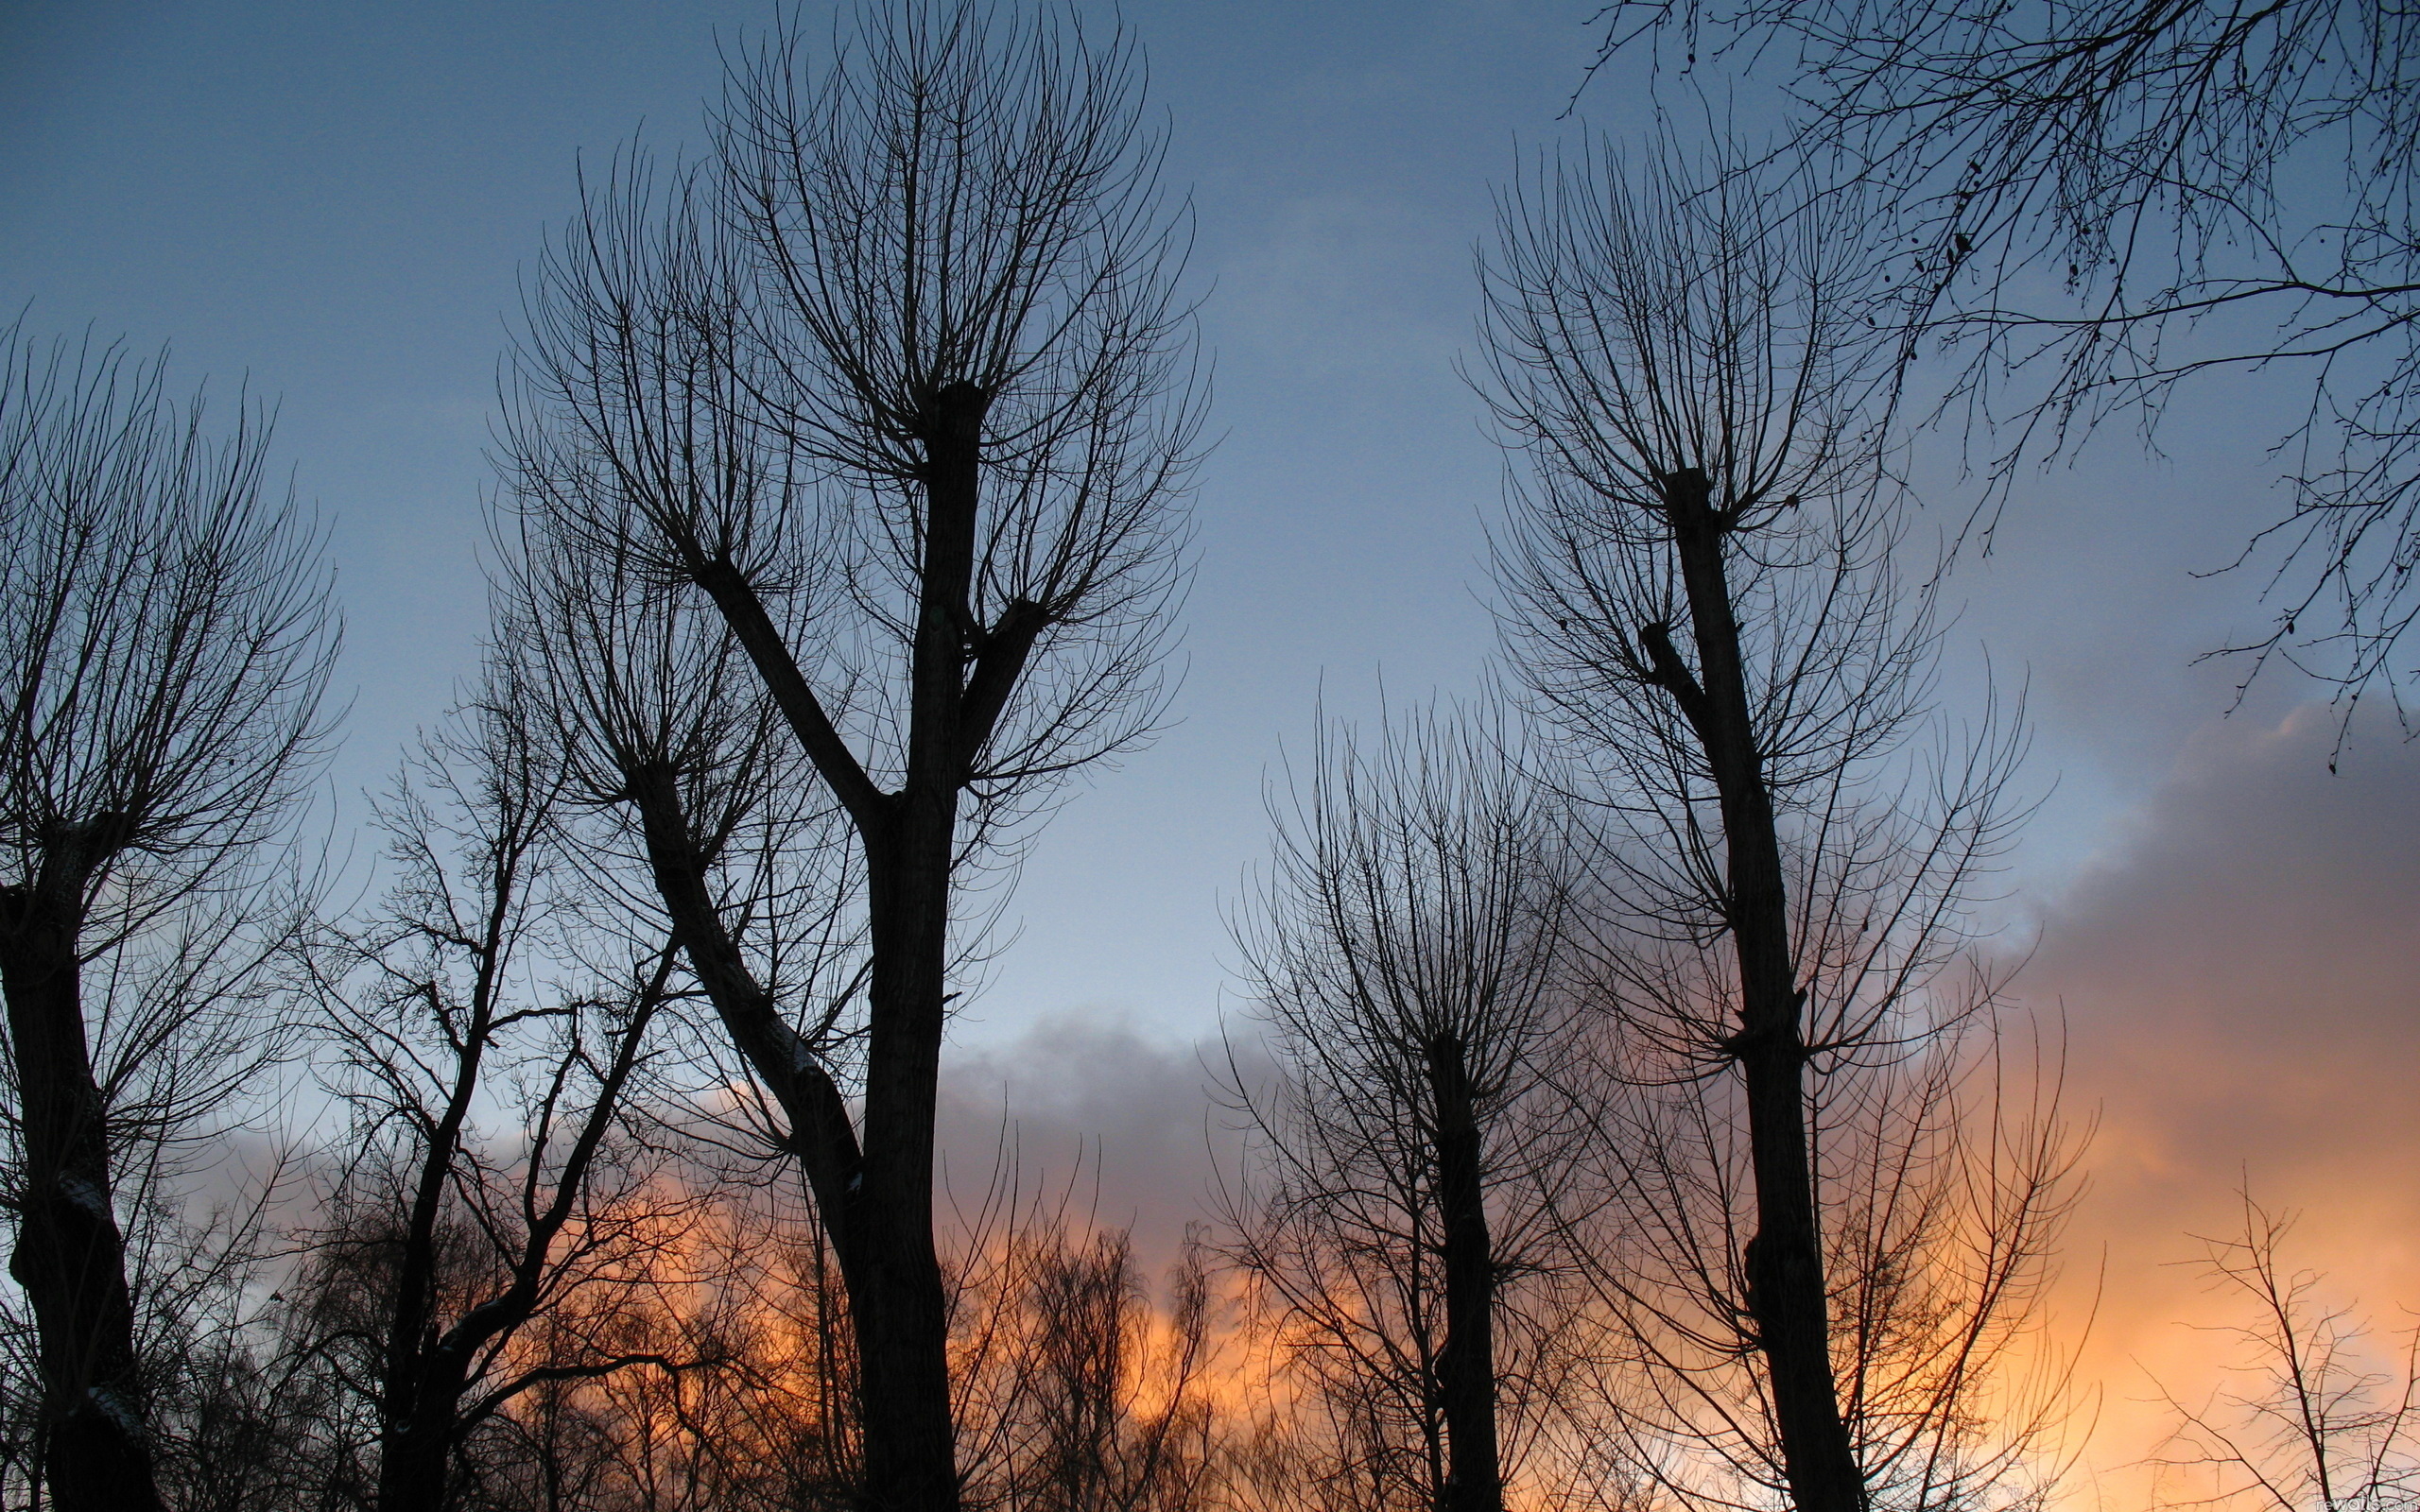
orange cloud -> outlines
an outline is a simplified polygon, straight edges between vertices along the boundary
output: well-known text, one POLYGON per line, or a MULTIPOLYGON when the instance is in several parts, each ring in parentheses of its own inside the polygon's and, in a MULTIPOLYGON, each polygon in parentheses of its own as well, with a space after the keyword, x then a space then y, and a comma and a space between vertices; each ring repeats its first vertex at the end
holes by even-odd
POLYGON ((2070 1330, 2098 1297, 2098 1315, 2079 1361, 2080 1380, 2100 1387, 2104 1406, 2076 1488, 2079 1505, 2144 1506, 2149 1484, 2135 1464, 2154 1451, 2167 1421, 2152 1379, 2197 1401, 2235 1356, 2230 1341, 2206 1330, 2240 1315, 2204 1276, 2196 1235, 2227 1236, 2240 1221, 2239 1185, 2271 1207, 2299 1210, 2289 1263, 2329 1272, 2328 1293, 2397 1330, 2403 1303, 2420 1303, 2420 750, 2365 724, 2339 777, 2327 770, 2338 729, 2333 712, 2308 707, 2273 727, 2229 722, 2200 736, 2124 830, 2045 913, 2041 949, 2018 983, 2019 997, 2066 1013, 2073 1108, 2099 1110, 2100 1133, 2084 1163, 2092 1184, 2070 1231, 2061 1308, 2070 1330))

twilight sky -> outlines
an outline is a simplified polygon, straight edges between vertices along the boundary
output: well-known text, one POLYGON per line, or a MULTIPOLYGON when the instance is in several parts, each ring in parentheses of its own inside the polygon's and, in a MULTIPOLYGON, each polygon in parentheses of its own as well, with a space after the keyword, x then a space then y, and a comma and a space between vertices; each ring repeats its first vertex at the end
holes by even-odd
MULTIPOLYGON (((1452 365, 1472 341, 1472 254, 1517 148, 1645 123, 1640 79, 1608 72, 1559 120, 1590 50, 1592 0, 1130 0, 1174 135, 1167 177, 1199 213, 1194 275, 1218 385, 1176 728, 1073 800, 1043 838, 1010 911, 1023 931, 959 1031, 954 1085, 970 1130, 1006 1097, 1039 1143, 1100 1139, 1106 1218, 1132 1214, 1166 1235, 1191 1211, 1202 1171, 1196 1051, 1229 996, 1223 910, 1262 845, 1261 783, 1322 696, 1340 713, 1470 687, 1490 644, 1479 555, 1501 464, 1452 365)), ((2025 781, 2045 802, 2014 860, 2009 942, 2041 941, 2020 992, 2067 1014, 2076 1106, 2101 1117, 2068 1270, 2102 1294, 2084 1372, 2107 1383, 2100 1463, 2141 1452, 2138 1361, 2182 1357, 2176 1320, 2207 1302, 2177 1262, 2219 1226, 2244 1173, 2268 1201, 2308 1209, 2306 1259, 2333 1268, 2386 1323, 2420 1295, 2412 971, 2420 926, 2420 753, 2364 728, 2340 779, 2325 769, 2335 725, 2304 686, 2269 679, 2229 717, 2232 670, 2190 659, 2256 615, 2251 577, 2203 579, 2276 504, 2260 447, 2288 390, 2232 379, 2195 390, 2160 434, 2162 459, 2114 431, 2070 467, 2023 479, 1995 556, 1961 570, 1946 696, 1971 704, 1984 665, 2029 687, 2036 738, 2025 781)), ((640 129, 661 149, 692 142, 721 40, 769 19, 764 0, 441 0, 336 6, 294 0, 7 0, 0 7, 0 316, 174 348, 177 374, 278 399, 280 457, 329 520, 349 627, 343 679, 355 709, 333 780, 340 796, 375 784, 470 668, 485 609, 476 558, 496 358, 541 232, 572 206, 574 170, 640 129)), ((1939 467, 1930 524, 1961 516, 1956 480, 1939 467)))

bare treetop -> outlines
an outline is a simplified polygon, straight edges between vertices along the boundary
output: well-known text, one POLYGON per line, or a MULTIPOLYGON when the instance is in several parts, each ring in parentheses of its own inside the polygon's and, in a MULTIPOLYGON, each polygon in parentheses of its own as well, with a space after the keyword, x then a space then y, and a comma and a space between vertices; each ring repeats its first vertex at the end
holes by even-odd
POLYGON ((0 341, 0 643, 9 646, 5 726, 0 726, 0 839, 14 884, 26 886, 69 829, 92 828, 92 845, 118 887, 116 933, 138 926, 164 899, 198 885, 275 830, 287 816, 327 735, 320 700, 336 650, 335 618, 316 535, 297 523, 290 501, 264 497, 268 414, 239 399, 229 434, 208 433, 200 396, 179 407, 164 395, 164 358, 136 363, 120 347, 27 342, 10 328, 0 341))
POLYGON ((1520 440, 1547 455, 1556 473, 1651 516, 1659 512, 1664 475, 1693 467, 1707 475, 1731 533, 1785 527, 1800 503, 1853 500, 1875 490, 1881 440, 1879 386, 1887 369, 1862 319, 1879 275, 1864 228, 1867 207, 1844 196, 1810 201, 1803 182, 1776 174, 1737 178, 1716 162, 1697 170, 1670 147, 1632 157, 1601 146, 1541 160, 1497 194, 1498 249, 1484 264, 1487 397, 1499 421, 1520 440))
MULTIPOLYGON (((809 85, 797 35, 779 31, 736 64, 716 129, 715 177, 679 170, 661 190, 643 153, 622 160, 572 234, 549 249, 532 295, 525 371, 618 470, 676 576, 738 572, 769 602, 786 602, 803 647, 871 693, 902 675, 914 634, 934 442, 979 450, 984 477, 963 613, 998 650, 969 688, 976 712, 1003 695, 978 785, 993 796, 1127 745, 1151 726, 1165 615, 1179 587, 1185 525, 1178 499, 1193 464, 1204 393, 1190 357, 1190 307, 1177 299, 1184 224, 1157 189, 1160 134, 1142 113, 1140 64, 1122 31, 1097 44, 1076 25, 984 18, 970 7, 917 7, 900 25, 876 27, 809 85)), ((902 713, 875 696, 849 730, 877 782, 904 764, 902 713)))
POLYGON ((2308 396, 2282 414, 2273 455, 2292 503, 2243 556, 2265 576, 2271 625, 2230 649, 2287 659, 2353 694, 2397 681, 2390 658, 2420 611, 2411 585, 2420 524, 2420 19, 2407 9, 2355 0, 2294 0, 2256 7, 2072 0, 2017 6, 1964 0, 1625 0, 1603 9, 1604 59, 1642 36, 1677 45, 1692 70, 1719 61, 1776 69, 1803 112, 1782 151, 1872 190, 1894 246, 1893 319, 1909 360, 1935 338, 1951 362, 1939 416, 1965 424, 1995 487, 1982 505, 1985 534, 2021 463, 2066 455, 2103 421, 2127 412, 2153 427, 2182 383, 2215 369, 2281 370, 2308 396))
MULTIPOLYGON (((1506 748, 1520 737, 1484 716, 1422 709, 1390 723, 1373 739, 1322 717, 1306 777, 1286 803, 1271 800, 1275 852, 1270 876, 1236 926, 1256 996, 1255 1015, 1302 1064, 1309 1081, 1382 1095, 1396 1108, 1419 1108, 1426 1094, 1425 1058, 1440 1036, 1461 1044, 1472 1100, 1480 1117, 1492 1117, 1524 1094, 1523 1071, 1563 1026, 1555 971, 1570 879, 1569 843, 1554 797, 1531 783, 1506 748)), ((1357 1110, 1338 1107, 1329 1116, 1350 1120, 1357 1110)))
POLYGON ((1122 29, 1096 43, 1074 16, 1046 20, 928 3, 907 6, 902 24, 863 27, 854 54, 845 43, 812 90, 801 90, 801 38, 777 31, 735 73, 715 127, 729 213, 777 280, 758 316, 775 326, 768 346, 799 441, 824 462, 867 478, 917 479, 942 393, 961 383, 980 390, 988 455, 1022 463, 1034 483, 1052 475, 1115 496, 1124 472, 1150 472, 1168 452, 1155 426, 1127 419, 1101 435, 1104 417, 1137 415, 1133 399, 1162 394, 1183 369, 1183 315, 1167 276, 1178 224, 1167 216, 1156 181, 1164 137, 1142 112, 1141 63, 1122 29))

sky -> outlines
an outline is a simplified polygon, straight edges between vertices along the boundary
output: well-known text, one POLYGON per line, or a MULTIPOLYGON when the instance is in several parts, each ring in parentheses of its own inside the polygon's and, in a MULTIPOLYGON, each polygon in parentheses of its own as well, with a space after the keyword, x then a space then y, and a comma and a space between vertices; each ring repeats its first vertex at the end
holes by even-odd
MULTIPOLYGON (((1104 1214, 1168 1236, 1198 1211, 1206 1174, 1202 1056, 1238 1008, 1225 919, 1266 845, 1263 791, 1324 705, 1345 714, 1473 688, 1492 647, 1482 551, 1504 465, 1455 362, 1473 348, 1474 255, 1517 153, 1647 123, 1642 79, 1609 69, 1564 117, 1592 48, 1592 0, 1136 0, 1123 7, 1172 129, 1167 180, 1190 198, 1198 230, 1190 273, 1217 386, 1173 724, 1152 747, 1093 777, 1043 834, 1008 909, 1014 940, 954 1030, 951 1116, 967 1143, 1011 1109, 1033 1150, 1097 1143, 1104 1214)), ((1960 568, 1944 695, 1975 707, 1985 672, 2025 694, 2034 736, 2023 783, 2041 803, 2012 860, 2000 948, 2030 958, 2016 992, 2067 1033, 2071 1108, 2098 1122, 2059 1307, 2094 1324, 2080 1367, 2104 1400, 2097 1467, 2143 1443, 2148 1371, 2208 1358, 2190 1234, 2223 1228, 2236 1186, 2306 1213, 2296 1239, 2388 1325, 2420 1298, 2411 959, 2420 942, 2420 752, 2362 725, 2338 778, 2325 768, 2338 726, 2316 690, 2274 675, 2235 700, 2236 667, 2194 658, 2260 618, 2255 577, 2207 575, 2280 505, 2260 444, 2291 391, 2253 376, 2193 389, 2148 448, 2122 425, 2056 470, 2022 477, 1993 553, 1960 568)), ((480 551, 496 367, 541 238, 573 205, 577 171, 639 133, 665 151, 694 144, 721 46, 769 21, 768 4, 511 0, 333 6, 292 0, 0 0, 0 316, 171 351, 178 378, 278 405, 277 458, 327 524, 348 629, 340 680, 353 713, 329 781, 342 805, 377 784, 472 669, 485 612, 480 551)), ((1919 532, 1948 528, 1972 498, 1939 466, 1919 532)))

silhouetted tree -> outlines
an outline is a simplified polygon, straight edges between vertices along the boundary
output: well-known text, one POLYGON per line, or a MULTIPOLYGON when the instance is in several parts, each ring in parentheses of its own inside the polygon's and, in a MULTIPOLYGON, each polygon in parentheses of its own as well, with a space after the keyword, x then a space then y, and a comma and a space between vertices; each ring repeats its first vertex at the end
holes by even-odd
POLYGON ((1553 801, 1527 781, 1489 730, 1431 713, 1388 726, 1372 747, 1323 724, 1305 785, 1278 812, 1275 869, 1238 931, 1275 1074, 1264 1087, 1234 1070, 1229 1092, 1253 1138, 1252 1173, 1230 1199, 1228 1256, 1262 1291, 1270 1320, 1338 1427, 1334 1477, 1366 1484, 1375 1505, 1497 1512, 1508 1470, 1557 1363, 1550 1344, 1549 1194, 1575 1155, 1575 1125, 1553 1079, 1574 1050, 1561 966, 1570 853, 1553 801))
POLYGON ((2018 7, 1967 0, 1637 0, 1607 8, 1606 56, 1649 31, 1682 44, 1692 65, 1777 66, 1799 111, 1787 147, 1865 187, 1858 197, 1897 250, 1889 300, 1905 358, 1936 346, 1952 363, 1942 415, 2007 424, 1990 465, 2003 490, 2020 463, 2079 443, 2101 420, 2129 411, 2153 421, 2185 382, 2217 369, 2299 373, 2309 394, 2277 441, 2292 508, 2254 539, 2245 559, 2264 558, 2275 614, 2268 631, 2230 649, 2287 658, 2356 696, 2375 683, 2397 696, 2392 656, 2420 611, 2411 567, 2420 547, 2420 19, 2405 9, 2353 0, 2294 0, 2255 8, 2105 0, 2018 7))
POLYGON ((347 1323, 361 1379, 373 1383, 380 1512, 434 1512, 452 1504, 473 1436, 511 1400, 544 1382, 597 1377, 635 1366, 676 1370, 692 1364, 676 1346, 622 1349, 596 1317, 583 1338, 558 1328, 546 1335, 562 1352, 531 1351, 529 1325, 582 1290, 629 1292, 647 1283, 660 1251, 678 1241, 689 1206, 626 1102, 648 1059, 651 1026, 668 997, 674 954, 652 907, 637 919, 581 894, 587 838, 564 802, 571 782, 548 712, 508 644, 473 701, 429 740, 378 814, 396 869, 385 908, 320 952, 325 1035, 336 1064, 332 1089, 355 1114, 338 1176, 340 1228, 321 1242, 352 1251, 339 1268, 372 1292, 371 1317, 347 1323), (481 1134, 482 1115, 509 1112, 507 1129, 481 1134))
MULTIPOLYGON (((738 60, 714 127, 711 175, 649 206, 641 174, 620 178, 543 265, 520 366, 530 401, 512 445, 523 504, 563 540, 720 614, 806 766, 854 831, 869 953, 858 1116, 830 1092, 833 1078, 740 978, 712 962, 701 906, 672 905, 683 950, 756 1074, 780 1105, 840 1265, 856 1336, 870 1500, 898 1509, 956 1506, 943 1286, 931 1233, 934 1093, 964 880, 1080 765, 1135 744, 1157 717, 1162 625, 1182 577, 1180 493, 1199 420, 1184 311, 1172 298, 1181 259, 1155 188, 1159 136, 1141 116, 1138 55, 1121 33, 1097 41, 1058 11, 1001 17, 966 3, 866 9, 856 40, 810 84, 786 34, 738 60), (598 487, 560 488, 531 455, 570 453, 598 487)), ((653 819, 662 876, 677 891, 683 835, 653 819)))
POLYGON ((1582 1246, 1628 1369, 1608 1396, 1634 1432, 1631 1469, 1699 1505, 1766 1493, 1703 1477, 1710 1467, 1788 1496, 1802 1512, 1976 1503, 2018 1460, 2032 1418, 2016 1416, 2004 1452, 1976 1452, 1974 1401, 2035 1289, 2066 1165, 2058 1123, 2046 1109, 1970 1104, 1955 1036, 1991 1003, 1990 984, 1962 980, 1962 906, 2004 832, 2016 738, 1993 727, 1930 753, 1919 742, 1936 639, 1926 597, 1905 593, 1891 566, 1899 528, 1877 420, 1887 371, 1864 340, 1865 226, 1855 204, 1720 168, 1694 180, 1669 151, 1631 165, 1615 157, 1544 162, 1501 197, 1499 248, 1484 267, 1490 403, 1527 460, 1497 550, 1508 652, 1536 713, 1559 738, 1554 780, 1583 800, 1599 836, 1590 885, 1596 999, 1604 1006, 1600 1246, 1582 1246))
MULTIPOLYGON (((527 668, 566 765, 564 801, 595 816, 583 831, 587 868, 631 912, 660 921, 687 970, 681 995, 704 999, 711 1023, 671 1019, 699 1072, 687 1089, 659 1084, 650 1096, 689 1105, 688 1132, 750 1158, 778 1153, 805 1166, 819 1224, 832 1225, 824 1205, 840 1197, 822 1160, 851 1130, 844 1082, 861 1034, 854 1011, 869 976, 860 863, 846 833, 847 817, 805 765, 738 644, 712 604, 652 573, 634 552, 606 553, 562 527, 573 503, 592 521, 612 505, 618 485, 579 444, 526 427, 517 434, 519 482, 550 507, 527 510, 501 542, 508 640, 527 668)), ((834 1235, 830 1250, 845 1287, 860 1257, 834 1235)), ((827 1332, 851 1322, 824 1312, 818 1297, 818 1328, 827 1332)))
POLYGON ((2378 1358, 2348 1309, 2320 1300, 2323 1274, 2287 1270, 2279 1250, 2294 1218, 2265 1210, 2245 1194, 2240 1230, 2225 1239, 2204 1240, 2207 1275, 2221 1294, 2246 1310, 2248 1321, 2226 1328, 2243 1348, 2232 1372, 2250 1379, 2239 1388, 2214 1387, 2192 1405, 2163 1387, 2175 1422, 2170 1437, 2153 1460, 2168 1480, 2185 1480, 2184 1494, 2161 1505, 2258 1508, 2265 1512, 2376 1512, 2411 1505, 2420 1480, 2420 1336, 2406 1336, 2392 1364, 2378 1358))
POLYGON ((119 1203, 121 1178, 235 1099, 285 1043, 277 1015, 260 1011, 260 967, 294 919, 259 868, 262 846, 286 830, 325 730, 319 706, 337 639, 318 542, 289 501, 265 492, 267 415, 240 402, 230 432, 212 435, 199 396, 180 408, 164 396, 162 362, 133 363, 121 349, 29 342, 14 327, 0 335, 0 982, 8 1016, 10 1271, 35 1313, 43 1401, 35 1473, 62 1512, 158 1506, 119 1203))
MULTIPOLYGON (((804 1512, 840 1512, 860 1505, 849 1361, 836 1346, 846 1339, 845 1310, 810 1206, 800 1200, 794 1167, 780 1180, 734 1180, 732 1172, 693 1171, 709 1196, 682 1246, 685 1284, 653 1288, 646 1305, 611 1321, 625 1349, 656 1340, 705 1356, 696 1367, 550 1383, 515 1418, 534 1460, 544 1470, 547 1496, 577 1505, 571 1487, 587 1486, 585 1505, 700 1508, 778 1506, 804 1512)), ((575 1313, 549 1315, 545 1327, 579 1335, 590 1324, 575 1313)))
POLYGON ((1011 1512, 1191 1512, 1210 1504, 1217 1431, 1216 1414, 1201 1386, 1211 1352, 1209 1279, 1191 1235, 1171 1273, 1167 1312, 1153 1309, 1123 1230, 1098 1230, 1084 1236, 1063 1203, 1035 1203, 1004 1236, 978 1216, 950 1271, 965 1503, 1011 1512))

